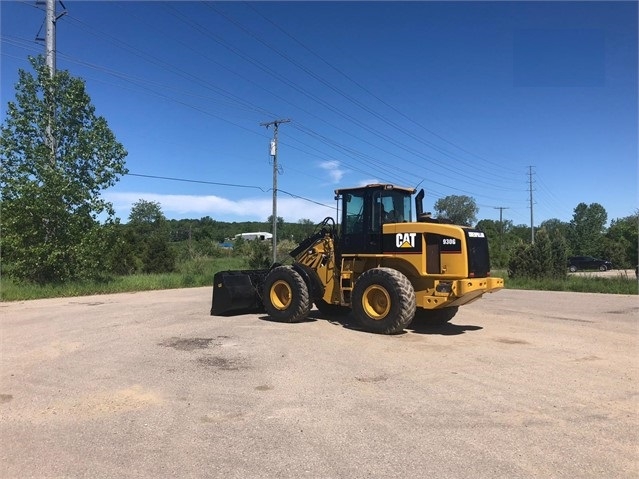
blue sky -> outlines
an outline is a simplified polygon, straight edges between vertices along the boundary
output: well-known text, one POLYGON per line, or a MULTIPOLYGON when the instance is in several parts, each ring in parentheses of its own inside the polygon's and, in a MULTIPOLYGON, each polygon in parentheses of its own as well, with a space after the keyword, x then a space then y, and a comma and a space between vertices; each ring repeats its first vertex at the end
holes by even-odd
MULTIPOLYGON (((167 218, 212 218, 224 221, 265 221, 272 209, 272 169, 268 147, 274 131, 260 124, 279 119, 291 119, 279 127, 278 215, 291 222, 307 217, 317 222, 334 212, 333 190, 376 181, 426 188, 425 210, 432 210, 436 200, 449 195, 471 195, 480 208, 478 219, 499 219, 499 209, 516 224, 529 224, 529 174, 532 170, 535 225, 552 218, 569 221, 578 203, 601 203, 611 220, 633 214, 638 206, 637 2, 65 2, 67 14, 57 24, 57 66, 83 78, 96 109, 127 149, 130 174, 103 195, 115 205, 117 216, 126 222, 131 204, 140 199, 159 202, 167 218), (136 175, 193 180, 176 181, 136 175)), ((34 41, 39 31, 44 37, 44 9, 31 1, 0 1, 2 120, 14 92, 18 68, 29 69, 27 56, 44 52, 44 45, 34 41)))

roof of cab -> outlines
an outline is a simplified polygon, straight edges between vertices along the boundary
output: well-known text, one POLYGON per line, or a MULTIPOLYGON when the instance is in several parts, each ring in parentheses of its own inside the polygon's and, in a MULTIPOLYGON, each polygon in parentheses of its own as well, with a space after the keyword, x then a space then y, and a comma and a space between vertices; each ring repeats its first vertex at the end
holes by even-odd
POLYGON ((394 190, 399 190, 411 194, 415 193, 415 189, 411 188, 403 187, 391 184, 370 184, 364 186, 348 188, 343 188, 335 190, 335 194, 338 195, 349 192, 359 191, 367 189, 394 190))

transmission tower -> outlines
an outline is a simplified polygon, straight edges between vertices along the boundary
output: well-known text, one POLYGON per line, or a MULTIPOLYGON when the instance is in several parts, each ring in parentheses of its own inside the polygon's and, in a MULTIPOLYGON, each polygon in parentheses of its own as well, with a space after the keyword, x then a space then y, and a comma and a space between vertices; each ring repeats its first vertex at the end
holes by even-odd
POLYGON ((36 36, 36 41, 45 41, 45 51, 46 63, 49 68, 51 77, 55 76, 56 68, 56 22, 67 13, 66 8, 62 2, 63 1, 49 0, 37 0, 35 5, 40 6, 44 5, 46 9, 45 27, 46 35, 44 39, 36 36), (62 6, 63 10, 60 14, 57 14, 56 10, 57 2, 62 6))
POLYGON ((534 203, 533 198, 533 176, 534 172, 533 170, 533 166, 529 166, 529 192, 530 200, 529 198, 530 206, 530 214, 531 236, 531 243, 534 244, 535 240, 535 235, 533 217, 533 207, 534 203))

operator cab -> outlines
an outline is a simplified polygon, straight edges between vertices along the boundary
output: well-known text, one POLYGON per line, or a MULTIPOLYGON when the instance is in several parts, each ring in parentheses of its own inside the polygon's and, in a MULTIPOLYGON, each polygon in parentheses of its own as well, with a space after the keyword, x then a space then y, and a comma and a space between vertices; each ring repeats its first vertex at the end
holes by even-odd
POLYGON ((342 199, 341 237, 340 252, 347 254, 371 254, 382 253, 382 223, 399 223, 412 221, 411 197, 415 190, 387 184, 373 184, 358 188, 339 189, 335 191, 337 200, 342 199))

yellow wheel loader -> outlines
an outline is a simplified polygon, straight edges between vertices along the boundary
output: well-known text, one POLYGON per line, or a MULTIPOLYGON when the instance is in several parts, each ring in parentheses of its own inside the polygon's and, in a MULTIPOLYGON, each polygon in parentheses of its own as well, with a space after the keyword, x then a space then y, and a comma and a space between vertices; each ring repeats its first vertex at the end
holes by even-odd
POLYGON ((313 305, 328 316, 352 313, 364 329, 376 333, 393 334, 400 333, 414 320, 444 323, 452 319, 460 306, 480 298, 484 293, 496 291, 504 287, 503 279, 490 276, 488 240, 482 231, 452 224, 423 213, 423 188, 415 197, 415 215, 413 215, 411 199, 416 190, 385 184, 373 184, 362 187, 335 190, 341 217, 339 227, 330 216, 320 224, 317 232, 305 240, 289 254, 295 259, 291 266, 273 265, 269 270, 220 271, 214 277, 211 315, 230 315, 261 311, 282 322, 298 322, 307 317, 313 305))

